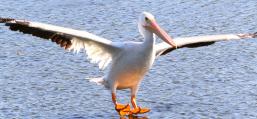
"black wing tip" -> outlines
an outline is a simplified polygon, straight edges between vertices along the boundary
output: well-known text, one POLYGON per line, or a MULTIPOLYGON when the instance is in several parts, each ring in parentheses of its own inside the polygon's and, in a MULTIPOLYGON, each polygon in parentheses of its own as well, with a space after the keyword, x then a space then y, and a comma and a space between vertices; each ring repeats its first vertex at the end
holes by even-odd
POLYGON ((257 36, 257 32, 253 33, 253 38, 256 38, 257 36))
POLYGON ((9 23, 7 22, 15 21, 15 19, 11 18, 4 18, 0 17, 0 23, 9 23))
POLYGON ((257 32, 253 33, 249 33, 243 34, 238 34, 236 35, 240 38, 256 38, 257 36, 257 32))
POLYGON ((11 24, 16 24, 25 25, 29 25, 30 22, 25 20, 21 20, 12 18, 4 18, 0 17, 0 23, 6 23, 6 25, 11 24))

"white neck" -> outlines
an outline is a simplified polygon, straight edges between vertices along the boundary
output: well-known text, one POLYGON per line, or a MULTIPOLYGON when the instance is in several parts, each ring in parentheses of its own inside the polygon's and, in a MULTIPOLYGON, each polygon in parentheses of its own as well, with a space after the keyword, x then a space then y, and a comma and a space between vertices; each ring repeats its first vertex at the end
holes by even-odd
POLYGON ((143 41, 145 45, 149 46, 153 46, 155 43, 155 36, 152 32, 145 30, 147 32, 144 32, 143 38, 144 36, 144 41, 143 41))
POLYGON ((146 29, 139 24, 138 23, 138 28, 140 33, 144 38, 143 44, 146 46, 153 46, 155 43, 155 35, 151 32, 146 29))

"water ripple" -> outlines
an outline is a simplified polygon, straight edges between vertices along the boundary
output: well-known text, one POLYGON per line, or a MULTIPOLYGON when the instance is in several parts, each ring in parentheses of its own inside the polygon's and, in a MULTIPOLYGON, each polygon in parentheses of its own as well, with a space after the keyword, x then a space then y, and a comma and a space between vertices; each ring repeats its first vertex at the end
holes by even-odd
MULTIPOLYGON (((147 75, 141 86, 138 96, 139 105, 152 108, 152 112, 137 118, 229 118, 240 119, 242 118, 253 119, 257 117, 256 95, 257 89, 257 66, 256 54, 257 42, 253 40, 241 41, 221 42, 210 46, 193 49, 187 48, 177 50, 164 57, 158 58, 153 67, 147 75)), ((83 53, 75 54, 67 52, 53 44, 31 36, 9 31, 4 27, 1 26, 0 37, 1 49, 0 58, 0 88, 0 118, 31 118, 76 119, 99 118, 119 118, 111 102, 110 92, 101 87, 88 82, 85 78, 93 76, 101 76, 104 72, 99 71, 96 65, 89 64, 86 60, 83 53)), ((257 2, 253 0, 229 0, 225 1, 219 0, 209 0, 201 1, 193 0, 189 1, 143 0, 120 1, 116 0, 110 1, 89 0, 91 1, 79 0, 74 1, 66 0, 22 0, 18 1, 14 0, 10 0, 0 3, 1 17, 10 17, 26 19, 54 24, 88 31, 114 41, 139 40, 142 38, 137 31, 137 19, 140 12, 145 11, 152 12, 156 17, 158 22, 173 36, 190 36, 194 35, 228 33, 251 32, 256 31, 257 7, 257 2)), ((119 91, 119 97, 122 102, 127 102, 129 98, 126 95, 130 96, 128 91, 119 91)))

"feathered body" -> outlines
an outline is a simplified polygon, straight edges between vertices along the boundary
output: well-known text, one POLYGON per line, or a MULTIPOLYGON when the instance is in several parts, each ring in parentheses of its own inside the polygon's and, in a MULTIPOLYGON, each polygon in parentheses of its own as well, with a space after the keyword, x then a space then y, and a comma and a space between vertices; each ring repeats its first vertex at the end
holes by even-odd
POLYGON ((99 69, 105 69, 111 62, 111 65, 108 74, 102 79, 96 79, 90 80, 98 83, 103 84, 111 89, 112 96, 112 100, 115 106, 116 111, 121 115, 134 114, 140 114, 145 113, 151 110, 147 108, 141 108, 137 106, 136 101, 136 96, 139 85, 141 81, 146 73, 151 67, 156 57, 166 54, 178 48, 188 47, 192 48, 210 45, 217 41, 226 40, 249 38, 255 38, 257 35, 257 33, 235 34, 212 35, 206 36, 200 36, 180 38, 176 38, 172 39, 157 23, 153 15, 144 11, 139 18, 138 27, 139 31, 144 38, 144 42, 113 42, 104 38, 95 35, 85 31, 76 30, 37 22, 33 22, 22 20, 18 20, 10 18, 0 18, 0 23, 3 23, 11 29, 9 30, 18 31, 45 39, 50 40, 63 47, 67 50, 71 50, 78 52, 83 49, 86 53, 90 61, 99 65, 99 69), (116 89, 125 89, 127 88, 131 89, 131 103, 133 107, 133 110, 130 110, 130 104, 124 105, 117 103, 116 96, 116 89), (166 42, 155 44, 155 35, 156 35, 166 42))
POLYGON ((119 53, 117 57, 114 59, 109 72, 106 78, 107 81, 111 87, 119 89, 129 88, 133 89, 137 89, 138 85, 147 71, 149 70, 152 65, 155 58, 154 46, 151 44, 146 45, 143 41, 142 43, 136 42, 127 42, 122 44, 122 49, 119 53))

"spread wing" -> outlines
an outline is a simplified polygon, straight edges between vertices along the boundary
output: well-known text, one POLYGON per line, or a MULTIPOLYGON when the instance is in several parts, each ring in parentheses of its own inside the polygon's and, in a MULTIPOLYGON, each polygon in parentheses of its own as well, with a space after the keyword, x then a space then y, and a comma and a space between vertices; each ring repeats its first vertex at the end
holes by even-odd
POLYGON ((9 29, 13 31, 17 31, 21 32, 25 34, 29 34, 45 39, 50 40, 55 43, 68 50, 72 50, 76 52, 78 52, 83 49, 86 53, 88 57, 91 61, 92 63, 96 63, 98 64, 100 69, 104 69, 112 60, 117 54, 119 52, 120 48, 111 41, 95 35, 87 32, 85 31, 76 30, 68 28, 61 27, 43 23, 27 21, 23 20, 19 20, 8 18, 0 18, 0 23, 4 23, 5 25, 9 27, 9 29))
MULTIPOLYGON (((186 47, 193 48, 198 47, 205 46, 213 44, 218 41, 231 40, 235 40, 249 38, 255 38, 257 36, 257 32, 255 33, 237 34, 232 34, 214 35, 201 36, 187 37, 177 38, 173 39, 176 44, 177 44, 177 48, 181 48, 186 47)), ((160 43, 155 45, 156 52, 156 56, 164 55, 176 49, 176 48, 171 46, 168 44, 164 42, 160 43)))

